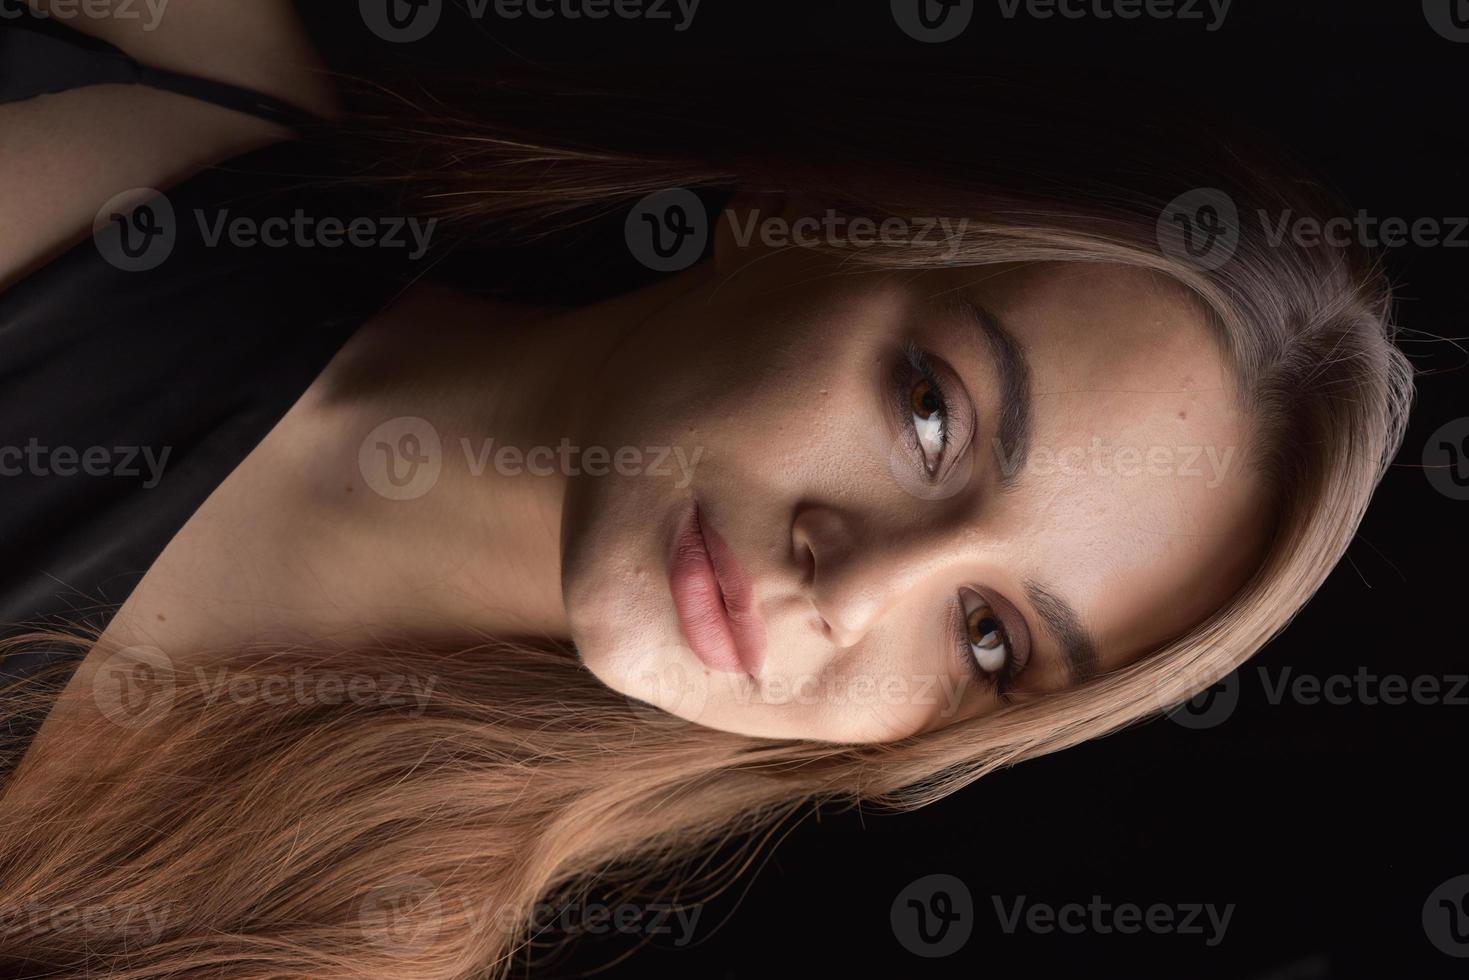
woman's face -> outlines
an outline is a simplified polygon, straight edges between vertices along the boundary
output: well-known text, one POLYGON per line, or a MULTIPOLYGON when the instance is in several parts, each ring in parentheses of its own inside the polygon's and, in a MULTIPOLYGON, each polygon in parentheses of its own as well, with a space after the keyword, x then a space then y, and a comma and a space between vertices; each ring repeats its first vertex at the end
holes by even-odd
POLYGON ((586 666, 613 689, 700 724, 751 735, 847 742, 885 741, 977 718, 1013 699, 1039 697, 1128 662, 1194 625, 1228 599, 1261 556, 1267 514, 1258 480, 1245 463, 1248 426, 1236 406, 1229 371, 1201 313, 1159 278, 1120 266, 1053 264, 899 273, 853 272, 808 249, 742 250, 724 227, 713 264, 619 348, 587 403, 600 406, 581 445, 638 450, 642 464, 572 478, 563 523, 563 586, 572 637, 586 666))

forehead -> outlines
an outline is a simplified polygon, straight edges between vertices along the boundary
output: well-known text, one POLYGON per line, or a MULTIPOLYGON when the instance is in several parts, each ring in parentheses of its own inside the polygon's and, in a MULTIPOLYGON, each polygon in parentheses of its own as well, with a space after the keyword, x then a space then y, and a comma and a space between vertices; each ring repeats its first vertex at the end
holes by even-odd
POLYGON ((1053 264, 952 277, 1002 321, 1026 356, 1030 372, 1032 434, 1028 457, 1018 470, 1013 489, 994 496, 988 517, 1017 572, 1069 600, 1098 641, 1103 668, 1114 667, 1184 631, 1224 603, 1256 562, 1263 540, 1267 512, 1257 477, 1247 465, 1249 425, 1239 406, 1232 372, 1203 311, 1172 284, 1149 272, 1108 265, 1053 264))
POLYGON ((957 270, 945 274, 948 285, 971 293, 1000 317, 1030 355, 1036 375, 1044 368, 1055 380, 1102 379, 1120 372, 1133 382, 1152 382, 1150 392, 1218 390, 1225 395, 1233 391, 1231 373, 1202 307, 1178 285, 1156 273, 1120 265, 1084 263, 1044 263, 1027 266, 998 266, 988 270, 957 270))

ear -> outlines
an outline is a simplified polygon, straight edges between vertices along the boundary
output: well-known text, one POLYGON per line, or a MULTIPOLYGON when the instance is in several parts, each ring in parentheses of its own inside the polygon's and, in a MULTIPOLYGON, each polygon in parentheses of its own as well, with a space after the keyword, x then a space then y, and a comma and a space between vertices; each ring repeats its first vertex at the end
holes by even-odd
POLYGON ((720 273, 728 273, 758 257, 785 248, 791 222, 810 209, 811 203, 791 196, 770 193, 762 194, 740 192, 733 197, 718 214, 715 226, 713 260, 720 273))

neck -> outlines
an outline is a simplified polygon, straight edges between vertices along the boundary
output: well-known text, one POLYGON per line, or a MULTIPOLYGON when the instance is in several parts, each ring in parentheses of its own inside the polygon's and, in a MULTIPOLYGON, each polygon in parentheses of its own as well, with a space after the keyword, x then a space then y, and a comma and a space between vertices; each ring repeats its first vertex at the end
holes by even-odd
POLYGON ((433 287, 417 287, 357 333, 289 413, 192 518, 118 616, 124 637, 174 647, 227 645, 249 638, 351 643, 397 634, 426 638, 480 635, 511 639, 564 639, 569 635, 560 579, 561 513, 583 421, 595 407, 582 402, 611 353, 643 319, 694 284, 701 274, 695 272, 591 307, 555 312, 498 304, 433 287), (166 612, 192 626, 161 626, 166 612))

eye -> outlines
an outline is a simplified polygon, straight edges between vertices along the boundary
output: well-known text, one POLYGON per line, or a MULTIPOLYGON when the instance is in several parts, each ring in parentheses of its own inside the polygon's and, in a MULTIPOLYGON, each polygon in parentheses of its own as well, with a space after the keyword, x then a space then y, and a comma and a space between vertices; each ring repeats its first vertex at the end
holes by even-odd
POLYGON ((937 470, 946 441, 946 413, 943 398, 936 385, 926 378, 920 380, 910 389, 909 398, 913 424, 920 450, 924 453, 925 466, 931 474, 937 470))
POLYGON ((909 347, 908 358, 912 371, 905 382, 907 386, 906 398, 910 424, 927 473, 932 476, 939 472, 949 440, 950 421, 948 403, 935 371, 924 353, 916 348, 909 347))
POLYGON ((903 343, 892 363, 892 375, 885 399, 904 457, 911 457, 910 466, 921 467, 923 480, 929 484, 951 486, 956 492, 963 487, 955 483, 954 476, 972 472, 971 456, 978 420, 973 400, 963 380, 943 358, 917 346, 912 340, 903 343))
POLYGON ((1018 672, 1017 661, 1001 616, 988 601, 971 589, 961 589, 958 596, 958 626, 957 647, 961 660, 979 681, 995 687, 1003 693, 1006 686, 1018 672))
POLYGON ((1005 638, 1003 626, 988 605, 982 603, 973 609, 966 611, 966 637, 972 657, 983 671, 990 674, 1000 671, 1006 664, 1008 657, 1008 645, 1005 638))

